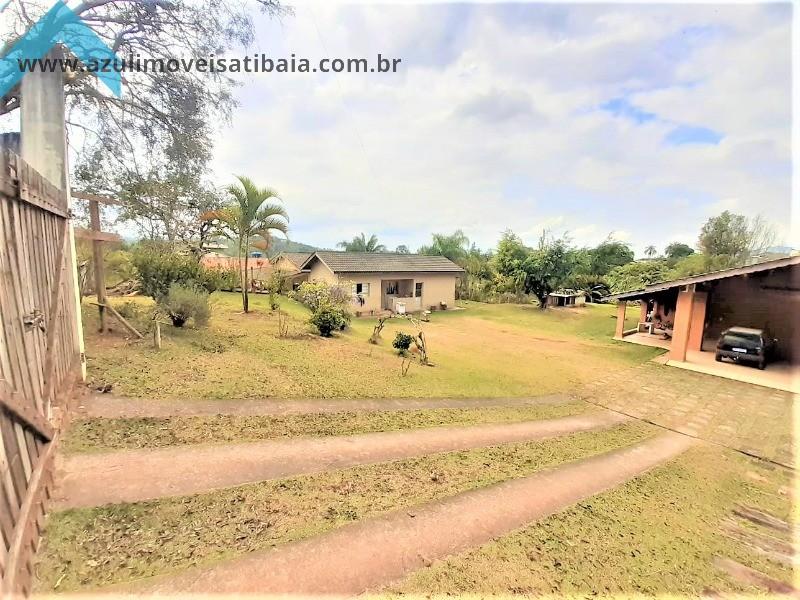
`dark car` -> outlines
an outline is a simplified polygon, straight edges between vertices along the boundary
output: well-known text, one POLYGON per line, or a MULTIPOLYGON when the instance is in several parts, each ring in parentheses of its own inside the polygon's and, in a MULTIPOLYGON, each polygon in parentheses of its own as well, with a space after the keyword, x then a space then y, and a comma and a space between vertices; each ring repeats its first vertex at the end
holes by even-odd
POLYGON ((716 348, 716 360, 720 361, 724 358, 728 358, 736 362, 748 362, 756 365, 760 369, 764 369, 767 363, 773 359, 776 340, 770 337, 764 330, 744 327, 732 327, 722 332, 716 348))

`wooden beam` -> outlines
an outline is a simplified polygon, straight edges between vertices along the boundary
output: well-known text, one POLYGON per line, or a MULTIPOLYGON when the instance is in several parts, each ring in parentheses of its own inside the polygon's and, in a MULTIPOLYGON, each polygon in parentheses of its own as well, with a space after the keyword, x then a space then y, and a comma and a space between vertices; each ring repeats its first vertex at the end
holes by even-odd
POLYGON ((76 238, 85 239, 102 242, 122 242, 123 240, 121 236, 115 233, 99 232, 83 228, 75 227, 74 230, 74 235, 76 238))
POLYGON ((49 440, 53 438, 54 434, 54 430, 52 426, 45 417, 23 399, 22 395, 12 389, 7 382, 0 380, 0 405, 26 424, 34 429, 41 436, 49 440))
MULTIPOLYGON (((98 305, 99 315, 99 332, 105 331, 105 284, 104 261, 102 249, 103 242, 97 239, 93 239, 92 243, 93 257, 93 267, 95 283, 95 288, 98 305)), ((102 233, 101 228, 99 206, 97 202, 89 202, 90 224, 93 236, 102 233)))
POLYGON ((126 320, 123 316, 118 313, 114 307, 107 303, 102 304, 95 302, 91 302, 89 303, 94 304, 103 309, 106 309, 121 322, 126 329, 135 335, 140 339, 143 339, 144 337, 137 329, 126 320))
POLYGON ((71 197, 76 199, 83 200, 91 202, 96 202, 104 204, 113 205, 121 205, 120 201, 116 199, 111 197, 92 194, 76 191, 71 191, 71 197))

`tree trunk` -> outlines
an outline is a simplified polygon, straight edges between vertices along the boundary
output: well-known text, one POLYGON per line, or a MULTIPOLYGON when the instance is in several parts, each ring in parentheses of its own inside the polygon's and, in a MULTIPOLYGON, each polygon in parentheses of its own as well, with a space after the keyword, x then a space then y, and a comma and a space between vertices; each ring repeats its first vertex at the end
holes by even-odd
POLYGON ((242 289, 243 301, 243 309, 245 313, 249 313, 248 278, 248 264, 249 254, 248 250, 249 246, 249 240, 245 239, 244 256, 244 268, 242 289))
POLYGON ((547 303, 549 295, 549 293, 545 293, 543 299, 541 296, 537 296, 538 300, 539 298, 540 306, 540 310, 546 310, 548 307, 547 303))

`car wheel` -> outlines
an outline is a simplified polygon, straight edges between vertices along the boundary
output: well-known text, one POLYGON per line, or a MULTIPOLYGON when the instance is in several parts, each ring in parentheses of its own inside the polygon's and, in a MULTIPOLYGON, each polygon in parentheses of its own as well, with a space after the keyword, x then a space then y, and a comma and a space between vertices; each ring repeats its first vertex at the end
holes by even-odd
POLYGON ((717 362, 721 362, 722 361, 722 357, 721 354, 717 353, 715 355, 715 359, 717 362))

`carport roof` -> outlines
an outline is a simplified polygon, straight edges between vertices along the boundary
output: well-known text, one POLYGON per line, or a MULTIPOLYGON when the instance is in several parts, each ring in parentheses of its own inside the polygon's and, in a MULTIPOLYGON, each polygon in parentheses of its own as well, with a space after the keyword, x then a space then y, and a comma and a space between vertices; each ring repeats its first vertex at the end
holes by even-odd
POLYGON ((792 256, 745 266, 726 269, 675 280, 648 285, 644 289, 613 295, 608 298, 612 300, 634 300, 647 297, 654 293, 693 284, 701 283, 744 275, 800 265, 800 256, 792 256))

